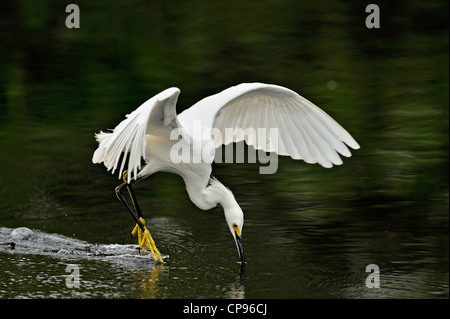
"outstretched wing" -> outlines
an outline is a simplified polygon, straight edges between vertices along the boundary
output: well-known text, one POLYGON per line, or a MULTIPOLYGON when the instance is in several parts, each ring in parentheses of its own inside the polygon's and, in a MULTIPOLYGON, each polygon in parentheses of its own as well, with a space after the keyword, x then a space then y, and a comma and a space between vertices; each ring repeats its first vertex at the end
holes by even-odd
POLYGON ((352 156, 346 145, 358 150, 359 145, 345 129, 318 107, 292 90, 280 86, 258 83, 245 83, 227 89, 215 95, 210 96, 200 101, 182 113, 178 117, 181 123, 187 128, 192 127, 192 123, 197 120, 201 121, 202 126, 210 128, 213 135, 218 130, 220 138, 214 137, 216 147, 243 140, 257 149, 289 156, 295 159, 302 159, 308 163, 318 163, 325 167, 342 164, 342 160, 337 153, 347 157, 352 156), (274 128, 278 128, 278 136, 272 136, 265 134, 264 138, 258 138, 258 134, 246 134, 246 128, 252 128, 257 131, 260 127, 267 130, 274 128), (233 129, 237 134, 226 134, 226 128, 233 129))
POLYGON ((106 167, 114 173, 120 162, 119 177, 120 179, 128 156, 128 172, 127 183, 137 176, 138 171, 141 167, 141 158, 145 159, 146 140, 145 134, 169 136, 171 130, 180 126, 177 119, 176 108, 177 99, 180 92, 179 88, 169 88, 153 97, 148 100, 131 113, 126 115, 126 119, 119 123, 110 134, 101 132, 96 135, 99 145, 93 156, 92 163, 99 163, 103 162, 106 167))

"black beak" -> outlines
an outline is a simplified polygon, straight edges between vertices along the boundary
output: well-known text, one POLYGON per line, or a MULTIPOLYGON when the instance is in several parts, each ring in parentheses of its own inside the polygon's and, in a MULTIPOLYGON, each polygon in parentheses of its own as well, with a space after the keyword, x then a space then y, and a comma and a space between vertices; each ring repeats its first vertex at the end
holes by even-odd
POLYGON ((238 251, 240 256, 241 264, 244 265, 245 263, 244 251, 242 241, 242 234, 240 237, 235 231, 235 238, 238 251))

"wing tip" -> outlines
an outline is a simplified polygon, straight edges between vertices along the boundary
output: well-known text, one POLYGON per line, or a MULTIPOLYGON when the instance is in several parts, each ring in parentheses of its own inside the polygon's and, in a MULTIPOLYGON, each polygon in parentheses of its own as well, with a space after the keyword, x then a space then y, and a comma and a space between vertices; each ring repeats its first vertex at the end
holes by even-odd
POLYGON ((352 137, 350 141, 350 139, 345 140, 344 142, 353 149, 356 150, 360 149, 360 146, 352 137))
POLYGON ((157 100, 159 101, 163 101, 179 95, 180 91, 180 89, 176 87, 171 87, 161 92, 157 95, 157 100))

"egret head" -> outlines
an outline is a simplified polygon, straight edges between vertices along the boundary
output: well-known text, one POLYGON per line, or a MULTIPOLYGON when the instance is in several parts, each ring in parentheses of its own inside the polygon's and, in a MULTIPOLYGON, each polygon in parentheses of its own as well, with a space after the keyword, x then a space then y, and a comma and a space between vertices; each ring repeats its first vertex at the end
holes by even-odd
POLYGON ((244 220, 243 214, 242 210, 234 199, 234 203, 230 201, 230 205, 223 206, 224 210, 225 218, 231 233, 235 241, 236 245, 240 258, 241 263, 244 264, 245 262, 244 252, 242 240, 242 235, 244 220))
MULTIPOLYGON (((231 191, 222 184, 216 178, 211 178, 209 182, 210 184, 203 193, 202 199, 205 199, 201 203, 206 203, 205 207, 215 207, 218 203, 222 206, 227 224, 232 235, 235 241, 242 265, 245 263, 244 252, 242 241, 242 235, 244 220, 243 212, 231 191)), ((194 201, 197 197, 192 196, 194 201)))

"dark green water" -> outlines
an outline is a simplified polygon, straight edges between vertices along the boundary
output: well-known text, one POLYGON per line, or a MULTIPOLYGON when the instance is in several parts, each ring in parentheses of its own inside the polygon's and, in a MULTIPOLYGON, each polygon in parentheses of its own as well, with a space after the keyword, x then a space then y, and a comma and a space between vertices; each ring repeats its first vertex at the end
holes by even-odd
POLYGON ((0 217, 0 298, 449 298, 448 227, 449 204, 448 197, 448 1, 378 2, 381 12, 381 29, 366 29, 364 1, 327 1, 320 2, 259 1, 257 6, 245 1, 138 1, 106 3, 79 0, 81 29, 66 29, 65 3, 58 1, 3 1, 0 5, 0 217), (72 254, 64 245, 122 245, 137 244, 129 235, 134 222, 114 195, 114 187, 120 182, 100 165, 90 163, 95 147, 94 132, 114 127, 124 116, 147 99, 170 85, 180 87, 179 112, 202 98, 238 83, 256 81, 285 85, 316 103, 345 127, 362 146, 342 166, 328 169, 281 157, 276 175, 259 175, 257 164, 215 164, 213 174, 233 191, 245 214, 244 242, 247 264, 241 277, 237 253, 220 208, 202 212, 190 202, 180 177, 162 172, 136 185, 136 194, 150 225, 151 233, 167 263, 156 268, 150 258, 122 255, 116 258, 88 253, 72 254), (16 227, 27 227, 44 237, 51 233, 63 239, 35 246, 33 239, 17 243, 16 249, 10 250, 10 234, 16 227), (380 288, 366 288, 368 264, 378 264, 380 271, 380 288), (66 285, 68 263, 80 266, 80 288, 70 288, 66 285))

